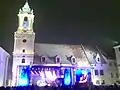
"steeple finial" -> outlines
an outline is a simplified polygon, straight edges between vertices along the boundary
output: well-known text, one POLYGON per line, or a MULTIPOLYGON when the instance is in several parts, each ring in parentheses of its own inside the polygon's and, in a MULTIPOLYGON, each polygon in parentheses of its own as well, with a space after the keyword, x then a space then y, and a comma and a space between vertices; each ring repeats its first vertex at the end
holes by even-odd
POLYGON ((28 5, 28 0, 26 0, 25 5, 27 3, 28 5))
POLYGON ((26 1, 22 9, 22 11, 20 8, 19 13, 26 13, 31 14, 29 13, 33 14, 33 12, 30 8, 29 3, 28 5, 28 0, 26 0, 26 1))

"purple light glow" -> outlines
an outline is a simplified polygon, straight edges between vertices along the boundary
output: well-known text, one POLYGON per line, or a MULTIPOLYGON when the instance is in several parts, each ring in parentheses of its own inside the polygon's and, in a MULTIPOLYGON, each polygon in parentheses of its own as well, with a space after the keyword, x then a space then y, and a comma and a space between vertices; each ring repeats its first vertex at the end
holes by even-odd
POLYGON ((46 78, 51 81, 56 81, 54 80, 58 77, 55 75, 55 71, 54 70, 53 75, 51 71, 45 71, 46 78))
POLYGON ((34 76, 33 70, 32 72, 31 70, 31 74, 34 76))
MULTIPOLYGON (((58 77, 57 78, 58 73, 57 75, 58 71, 57 73, 56 68, 39 68, 38 70, 38 67, 36 67, 35 66, 34 71, 32 67, 31 73, 31 77, 33 77, 32 80, 33 83, 38 85, 39 86, 43 86, 47 84, 47 85, 50 84, 51 85, 58 77)), ((58 70, 58 69, 57 68, 57 70, 58 70)))
POLYGON ((41 79, 45 79, 45 75, 43 71, 40 72, 39 70, 40 75, 41 79))

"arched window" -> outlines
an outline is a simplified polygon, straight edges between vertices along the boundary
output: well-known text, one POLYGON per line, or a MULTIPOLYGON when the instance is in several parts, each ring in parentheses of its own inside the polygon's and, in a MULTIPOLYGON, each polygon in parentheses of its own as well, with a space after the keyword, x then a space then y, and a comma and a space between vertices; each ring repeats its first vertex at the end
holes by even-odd
POLYGON ((60 63, 60 58, 58 56, 56 59, 56 63, 60 63))
POLYGON ((25 59, 22 59, 22 63, 25 63, 25 59))
POLYGON ((97 58, 99 63, 100 60, 99 57, 97 58))
POLYGON ((76 63, 75 57, 71 57, 71 64, 75 64, 75 61, 76 63))
POLYGON ((28 26, 28 18, 26 17, 24 17, 23 26, 25 28, 29 27, 28 26))
POLYGON ((75 58, 72 58, 72 62, 75 63, 75 58))
POLYGON ((28 18, 26 17, 24 17, 24 21, 28 21, 28 18))
POLYGON ((46 62, 45 57, 43 55, 41 58, 41 62, 44 63, 46 62))
POLYGON ((23 49, 23 53, 25 53, 25 49, 23 49))

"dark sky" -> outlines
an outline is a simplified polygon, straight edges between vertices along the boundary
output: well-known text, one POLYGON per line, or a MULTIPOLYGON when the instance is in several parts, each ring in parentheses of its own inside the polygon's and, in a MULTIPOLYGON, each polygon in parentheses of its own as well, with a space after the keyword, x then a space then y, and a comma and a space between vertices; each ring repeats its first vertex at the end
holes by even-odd
MULTIPOLYGON (((72 44, 84 44, 97 45, 110 55, 113 55, 113 51, 112 47, 113 45, 112 41, 120 41, 120 5, 119 0, 116 0, 119 2, 112 1, 114 2, 108 1, 110 2, 103 0, 29 0, 29 6, 33 8, 35 15, 34 31, 36 32, 36 42, 41 42, 67 44, 65 43, 72 44)), ((13 48, 13 36, 15 30, 16 32, 18 22, 17 15, 19 8, 20 8, 24 5, 25 1, 26 0, 0 0, 0 45, 4 48, 11 53, 13 48)))

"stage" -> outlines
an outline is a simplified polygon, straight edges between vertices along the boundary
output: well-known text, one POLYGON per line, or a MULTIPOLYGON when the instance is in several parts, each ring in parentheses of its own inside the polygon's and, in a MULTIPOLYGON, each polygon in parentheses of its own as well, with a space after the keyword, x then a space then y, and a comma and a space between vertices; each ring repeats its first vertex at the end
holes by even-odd
POLYGON ((77 68, 71 65, 60 65, 54 64, 56 65, 40 65, 24 66, 19 66, 18 74, 17 79, 17 86, 35 85, 39 86, 43 86, 47 85, 52 86, 71 85, 75 83, 76 82, 82 83, 91 82, 91 70, 86 68, 78 68, 77 66, 77 68))

